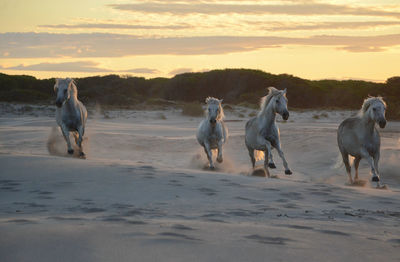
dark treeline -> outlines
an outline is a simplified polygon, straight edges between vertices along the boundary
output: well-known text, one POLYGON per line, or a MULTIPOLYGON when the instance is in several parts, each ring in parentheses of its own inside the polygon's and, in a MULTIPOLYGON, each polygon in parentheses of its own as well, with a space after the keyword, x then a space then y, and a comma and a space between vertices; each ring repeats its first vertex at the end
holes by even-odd
MULTIPOLYGON (((288 88, 289 106, 293 108, 306 109, 318 108, 359 109, 363 100, 369 95, 382 95, 388 104, 387 117, 393 119, 400 119, 400 77, 389 78, 385 83, 377 83, 365 81, 347 80, 343 81, 331 80, 324 80, 312 81, 285 74, 277 75, 267 73, 259 70, 239 69, 226 69, 200 73, 187 73, 178 75, 172 78, 158 78, 148 79, 137 77, 121 77, 117 75, 98 76, 75 79, 79 90, 79 99, 88 104, 100 103, 101 105, 124 106, 133 106, 154 101, 203 102, 205 97, 212 96, 223 98, 225 103, 248 105, 251 106, 257 104, 261 96, 265 96, 267 87, 273 86, 279 89, 288 88)), ((7 102, 42 103, 52 103, 54 96, 53 88, 55 80, 51 79, 39 80, 31 76, 15 76, 0 74, 0 101, 7 102)))

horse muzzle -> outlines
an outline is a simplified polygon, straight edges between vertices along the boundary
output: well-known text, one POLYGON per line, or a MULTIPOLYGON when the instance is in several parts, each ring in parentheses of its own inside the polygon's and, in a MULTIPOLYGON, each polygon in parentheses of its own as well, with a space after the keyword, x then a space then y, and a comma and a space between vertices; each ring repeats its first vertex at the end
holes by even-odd
POLYGON ((214 125, 216 124, 216 119, 210 119, 210 123, 214 125))
POLYGON ((285 120, 288 120, 289 116, 289 112, 285 112, 282 114, 282 118, 285 120))
POLYGON ((62 105, 62 101, 58 100, 57 99, 55 103, 58 108, 60 108, 62 105))
POLYGON ((381 128, 385 128, 387 121, 386 120, 382 120, 378 122, 378 123, 380 127, 381 128))

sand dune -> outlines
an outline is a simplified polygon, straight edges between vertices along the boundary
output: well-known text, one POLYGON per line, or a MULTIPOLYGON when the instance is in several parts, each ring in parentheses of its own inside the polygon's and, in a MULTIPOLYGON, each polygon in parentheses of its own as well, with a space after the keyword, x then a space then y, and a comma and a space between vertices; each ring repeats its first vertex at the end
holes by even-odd
POLYGON ((65 144, 52 116, 52 111, 45 108, 34 108, 29 113, 19 114, 11 110, 3 110, 0 117, 0 261, 267 261, 400 261, 400 231, 400 141, 399 137, 400 123, 391 121, 381 133, 382 137, 381 177, 388 186, 388 190, 377 190, 371 182, 367 162, 361 161, 360 177, 368 183, 363 187, 352 187, 345 185, 347 177, 343 168, 335 168, 338 152, 336 144, 336 128, 342 119, 354 113, 346 111, 326 112, 292 112, 288 122, 280 123, 282 146, 293 174, 285 177, 281 161, 275 151, 273 155, 278 168, 270 172, 278 179, 269 179, 249 176, 250 161, 244 146, 244 125, 250 111, 242 108, 226 113, 230 137, 224 149, 224 162, 214 171, 205 170, 206 157, 195 139, 195 131, 200 119, 181 116, 179 110, 155 111, 109 111, 105 114, 92 113, 88 123, 84 149, 87 154, 87 160, 67 156, 65 144))

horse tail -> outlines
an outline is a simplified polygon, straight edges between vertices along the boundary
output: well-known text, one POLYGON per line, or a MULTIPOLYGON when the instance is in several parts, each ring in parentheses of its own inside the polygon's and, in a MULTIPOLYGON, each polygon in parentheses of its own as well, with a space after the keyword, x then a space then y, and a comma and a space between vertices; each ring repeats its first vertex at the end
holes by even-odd
POLYGON ((224 122, 221 122, 222 126, 223 136, 224 143, 226 143, 228 138, 228 129, 226 127, 224 122))
MULTIPOLYGON (((334 169, 339 169, 343 168, 344 164, 342 156, 343 155, 339 152, 336 158, 336 160, 333 166, 334 169)), ((354 157, 353 157, 349 155, 349 162, 350 166, 352 166, 354 161, 354 157)))
POLYGON ((256 161, 259 161, 264 159, 265 157, 265 155, 263 151, 255 150, 254 155, 256 161))

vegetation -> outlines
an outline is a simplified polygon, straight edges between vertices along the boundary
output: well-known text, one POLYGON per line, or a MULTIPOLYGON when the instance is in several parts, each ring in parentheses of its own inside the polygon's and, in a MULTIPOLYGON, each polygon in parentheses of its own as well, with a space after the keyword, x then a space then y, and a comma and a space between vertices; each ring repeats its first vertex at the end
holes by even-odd
MULTIPOLYGON (((325 108, 350 109, 358 109, 368 95, 382 95, 388 104, 387 115, 389 119, 400 119, 400 77, 389 78, 385 83, 377 83, 365 81, 345 80, 347 81, 327 80, 312 81, 285 74, 277 75, 267 73, 259 70, 241 69, 226 69, 200 73, 187 73, 178 75, 172 78, 158 78, 148 79, 137 77, 123 77, 116 75, 98 76, 76 79, 79 91, 79 99, 88 104, 100 103, 102 105, 124 107, 133 107, 144 104, 149 105, 169 106, 184 102, 186 107, 190 107, 192 103, 196 104, 204 102, 205 97, 212 96, 224 99, 225 103, 244 105, 251 108, 256 108, 260 97, 266 95, 266 87, 273 86, 279 89, 288 88, 289 107, 300 109, 325 108)), ((0 101, 7 102, 40 103, 52 103, 54 96, 53 88, 54 84, 54 79, 39 80, 31 76, 15 76, 0 74, 0 101)))
POLYGON ((200 103, 195 103, 191 102, 193 103, 185 103, 182 108, 182 113, 183 115, 197 117, 202 116, 204 115, 204 111, 200 103))

